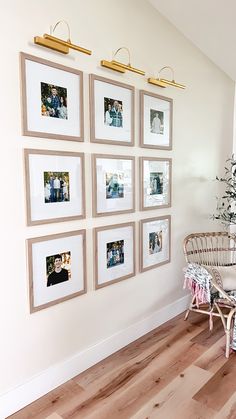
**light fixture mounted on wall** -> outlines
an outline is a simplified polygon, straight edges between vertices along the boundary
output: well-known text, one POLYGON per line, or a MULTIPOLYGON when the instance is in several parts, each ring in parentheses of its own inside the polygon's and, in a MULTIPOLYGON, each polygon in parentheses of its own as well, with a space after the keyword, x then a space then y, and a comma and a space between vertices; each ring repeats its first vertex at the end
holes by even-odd
POLYGON ((174 76, 174 71, 172 67, 168 66, 165 66, 161 68, 158 73, 158 77, 156 79, 154 78, 148 78, 148 83, 164 88, 168 86, 166 85, 170 85, 179 88, 184 89, 187 87, 184 85, 176 82, 174 76), (164 70, 167 69, 171 70, 172 76, 172 80, 165 79, 160 76, 162 71, 164 70))
POLYGON ((133 72, 134 72, 141 75, 145 75, 145 72, 131 66, 130 53, 129 49, 126 47, 121 47, 117 49, 113 56, 113 58, 111 61, 101 60, 101 66, 105 67, 110 69, 121 73, 125 73, 126 70, 133 72), (122 50, 126 50, 128 54, 128 64, 125 64, 116 60, 115 59, 116 55, 122 50))
POLYGON ((51 49, 62 53, 67 54, 69 53, 69 49, 73 49, 79 52, 81 52, 90 55, 92 54, 92 51, 81 47, 74 44, 72 44, 70 37, 70 29, 69 25, 66 21, 62 20, 57 22, 54 26, 55 27, 50 26, 50 35, 48 34, 44 34, 43 37, 35 36, 34 39, 34 43, 51 49), (64 23, 67 27, 68 33, 68 37, 67 41, 64 40, 53 36, 55 30, 59 24, 63 24, 64 23))

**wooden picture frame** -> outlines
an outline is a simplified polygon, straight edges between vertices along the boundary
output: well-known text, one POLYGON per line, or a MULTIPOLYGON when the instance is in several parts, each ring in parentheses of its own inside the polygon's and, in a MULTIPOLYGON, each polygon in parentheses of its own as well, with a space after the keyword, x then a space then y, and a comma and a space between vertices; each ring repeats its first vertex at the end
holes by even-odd
POLYGON ((92 159, 93 185, 93 217, 135 212, 135 157, 98 154, 93 154, 92 159))
POLYGON ((153 209, 166 208, 171 206, 171 194, 172 172, 172 158, 140 157, 140 209, 141 211, 153 209))
POLYGON ((29 292, 30 306, 30 313, 43 309, 81 295, 87 292, 86 277, 86 230, 79 230, 71 232, 27 239, 28 257, 29 292))
POLYGON ((140 92, 140 147, 147 148, 171 150, 172 148, 173 104, 173 100, 169 98, 146 91, 142 90, 140 92))
POLYGON ((84 153, 30 149, 24 149, 25 171, 26 201, 27 226, 35 225, 74 220, 85 218, 85 192, 84 169, 84 153))
POLYGON ((108 144, 134 146, 134 86, 129 85, 113 80, 96 75, 90 73, 90 138, 91 142, 108 144))
POLYGON ((28 136, 62 140, 83 141, 84 132, 83 111, 83 73, 79 70, 72 68, 21 52, 20 54, 21 70, 22 110, 22 127, 23 135, 28 136))
POLYGON ((135 275, 135 222, 130 222, 128 223, 119 224, 108 226, 94 228, 94 244, 95 266, 95 289, 97 289, 122 281, 135 275))
POLYGON ((148 270, 153 269, 162 265, 169 263, 171 259, 171 216, 169 215, 140 220, 140 272, 144 272, 148 270))

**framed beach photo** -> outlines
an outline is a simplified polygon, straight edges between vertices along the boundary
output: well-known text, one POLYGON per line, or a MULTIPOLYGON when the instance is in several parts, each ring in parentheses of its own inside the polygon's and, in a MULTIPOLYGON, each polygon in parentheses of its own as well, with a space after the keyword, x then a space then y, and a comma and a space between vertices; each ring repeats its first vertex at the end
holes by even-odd
POLYGON ((90 132, 91 142, 116 144, 134 146, 134 87, 129 85, 92 74, 90 76, 90 132))
POLYGON ((140 147, 150 148, 172 150, 172 130, 173 108, 173 100, 169 98, 165 97, 146 91, 141 90, 140 93, 140 147))
POLYGON ((21 65, 22 93, 22 117, 23 135, 36 137, 78 141, 83 141, 83 74, 81 71, 48 61, 41 58, 29 55, 24 53, 20 53, 21 65))
POLYGON ((96 154, 92 156, 93 178, 93 214, 95 217, 100 216, 117 214, 129 212, 134 212, 135 190, 135 157, 124 156, 104 155, 96 154))
POLYGON ((171 205, 171 185, 172 163, 172 159, 168 158, 158 158, 140 157, 140 209, 145 210, 161 208, 170 207, 171 205))
POLYGON ((130 223, 120 224, 110 226, 95 228, 94 231, 95 259, 95 288, 98 289, 131 277, 135 275, 135 223, 131 221, 130 223))
POLYGON ((67 233, 57 234, 49 236, 27 239, 28 255, 29 290, 30 302, 30 311, 31 313, 48 307, 78 296, 86 292, 86 235, 85 230, 80 230, 67 233))
POLYGON ((140 221, 140 271, 143 272, 156 267, 170 262, 171 244, 171 218, 168 214, 167 216, 146 219, 140 221))
POLYGON ((85 197, 84 174, 84 153, 51 151, 47 150, 24 149, 25 167, 26 198, 27 216, 27 225, 33 225, 85 218, 85 197))

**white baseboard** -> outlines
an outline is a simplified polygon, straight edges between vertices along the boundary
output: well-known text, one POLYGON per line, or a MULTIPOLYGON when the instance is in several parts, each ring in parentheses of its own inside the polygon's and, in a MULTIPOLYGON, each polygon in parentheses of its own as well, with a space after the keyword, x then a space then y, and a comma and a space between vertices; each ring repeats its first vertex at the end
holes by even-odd
POLYGON ((158 310, 150 316, 117 333, 79 353, 71 358, 51 367, 37 375, 32 377, 26 382, 19 386, 4 394, 0 395, 0 419, 4 419, 49 392, 110 355, 130 343, 182 312, 187 308, 189 301, 189 296, 185 296, 171 304, 158 310))

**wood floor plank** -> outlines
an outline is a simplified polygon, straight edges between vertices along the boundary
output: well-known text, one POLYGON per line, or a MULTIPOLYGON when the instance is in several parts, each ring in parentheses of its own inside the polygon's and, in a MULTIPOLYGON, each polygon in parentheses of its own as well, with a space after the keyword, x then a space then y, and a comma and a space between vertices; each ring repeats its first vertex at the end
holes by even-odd
POLYGON ((66 401, 73 396, 77 397, 79 394, 85 391, 77 384, 73 380, 69 380, 69 381, 53 390, 44 396, 40 398, 23 409, 8 417, 8 419, 44 419, 51 414, 52 414, 66 401))
POLYGON ((195 394, 193 398, 198 401, 205 405, 218 411, 224 406, 236 390, 236 355, 234 352, 227 361, 199 391, 195 394))
POLYGON ((221 320, 219 318, 214 320, 214 327, 212 331, 211 331, 207 328, 194 337, 192 341, 202 345, 210 347, 213 344, 223 336, 225 335, 221 320))
POLYGON ((184 371, 182 375, 177 377, 161 391, 156 395, 134 415, 129 419, 142 419, 147 417, 150 419, 161 419, 165 418, 172 419, 181 418, 180 413, 187 401, 212 376, 212 373, 192 365, 184 371))
POLYGON ((234 393, 228 401, 217 414, 214 419, 223 419, 221 418, 228 419, 236 419, 236 393, 234 393))
POLYGON ((144 336, 133 342, 114 354, 113 354, 89 369, 75 377, 74 378, 75 382, 77 383, 85 389, 89 387, 93 382, 99 379, 107 373, 109 373, 121 365, 142 353, 145 349, 150 348, 150 346, 162 341, 170 336, 171 333, 176 331, 176 327, 177 327, 185 331, 186 327, 192 326, 199 327, 199 333, 207 327, 206 316, 197 314, 186 323, 184 320, 184 316, 181 312, 181 314, 170 320, 156 329, 155 329, 144 336))
MULTIPOLYGON (((121 375, 117 376, 114 381, 108 380, 108 386, 101 387, 98 392, 93 395, 91 399, 87 399, 85 403, 79 404, 70 413, 68 417, 72 418, 76 418, 80 411, 86 417, 90 417, 91 410, 95 411, 95 418, 98 411, 99 413, 99 419, 104 419, 109 417, 114 418, 127 419, 139 406, 139 402, 144 403, 144 399, 155 394, 182 371, 182 369, 191 364, 194 358, 195 359, 204 351, 203 347, 189 341, 194 333, 198 333, 198 329, 185 328, 185 334, 180 340, 174 338, 180 333, 176 332, 165 345, 165 350, 161 347, 151 353, 145 358, 143 354, 137 358, 135 364, 132 363, 121 372, 121 375), (137 368, 138 363, 138 373, 131 377, 131 372, 132 368, 137 368), (125 382, 124 377, 132 378, 125 382), (169 362, 173 355, 172 363, 169 362), (123 384, 117 386, 117 382, 123 384)), ((62 417, 67 419, 67 415, 62 417)))
POLYGON ((215 372, 219 370, 227 361, 227 358, 225 358, 225 336, 224 336, 220 339, 211 347, 199 358, 194 363, 194 365, 199 367, 208 371, 215 372))
POLYGON ((236 419, 235 413, 236 405, 236 381, 235 377, 236 367, 236 353, 232 354, 228 360, 224 357, 225 343, 224 331, 218 318, 215 322, 213 332, 209 332, 208 317, 200 314, 191 313, 186 323, 182 314, 144 336, 56 389, 19 412, 9 417, 11 419, 154 419, 236 419))

